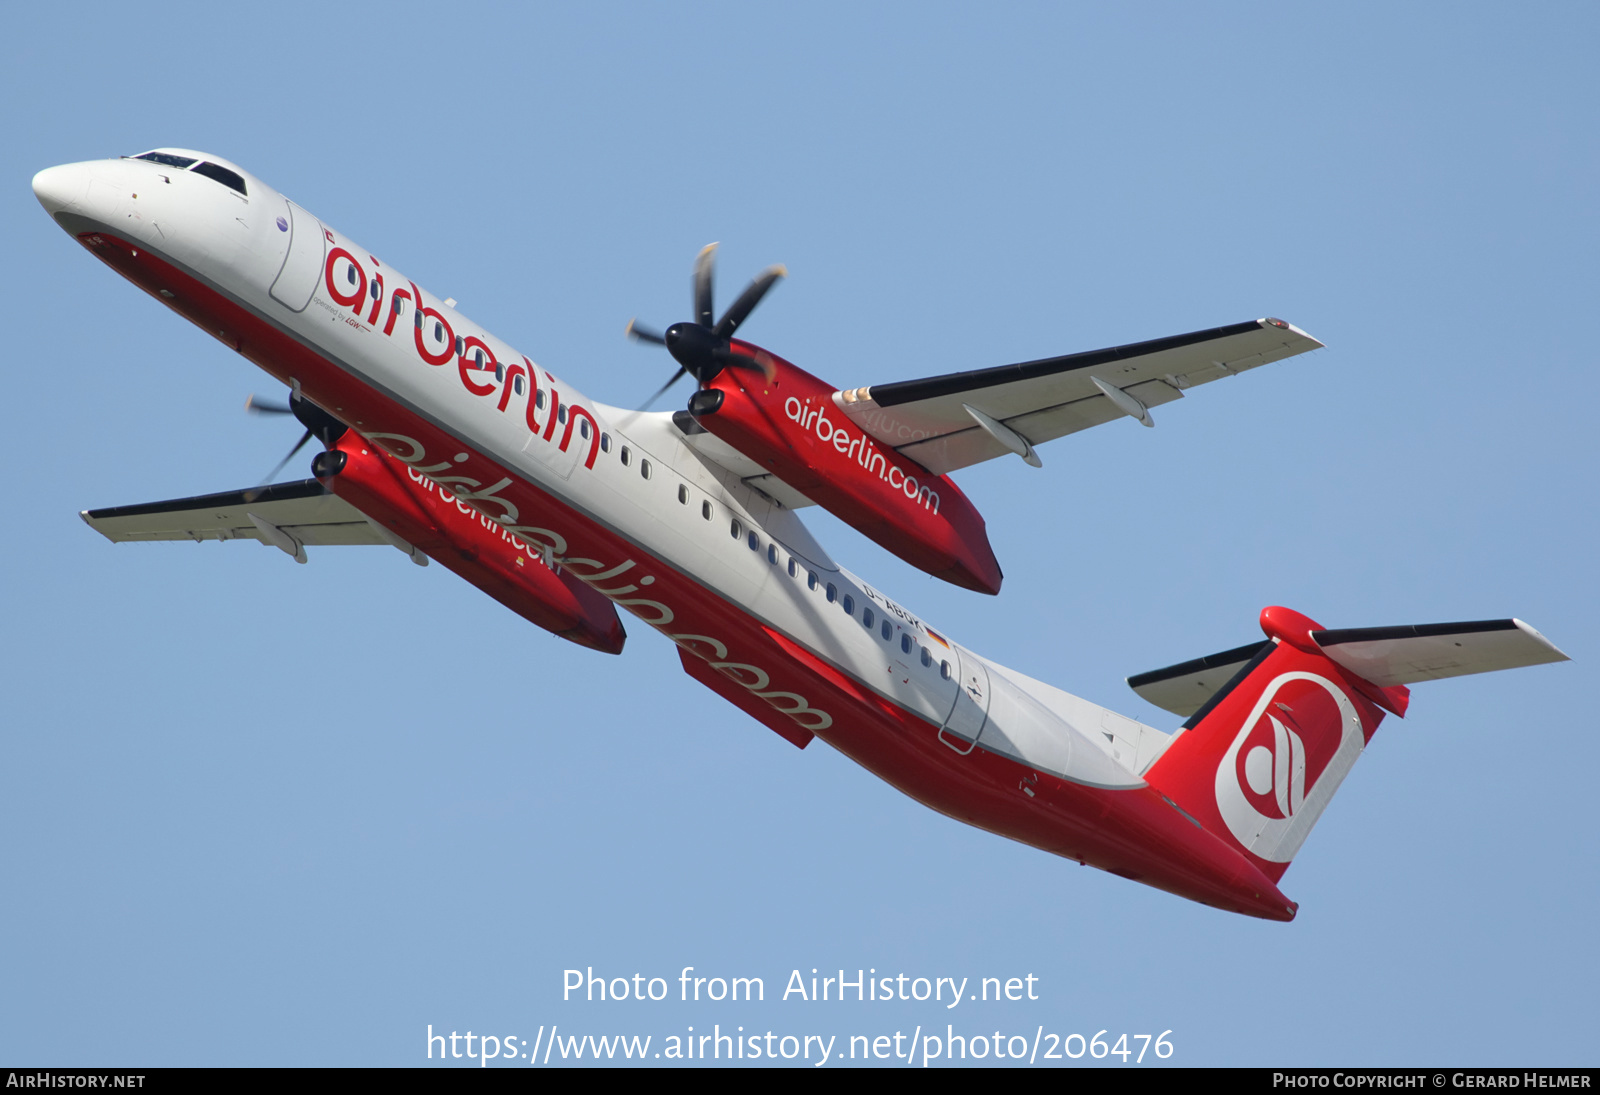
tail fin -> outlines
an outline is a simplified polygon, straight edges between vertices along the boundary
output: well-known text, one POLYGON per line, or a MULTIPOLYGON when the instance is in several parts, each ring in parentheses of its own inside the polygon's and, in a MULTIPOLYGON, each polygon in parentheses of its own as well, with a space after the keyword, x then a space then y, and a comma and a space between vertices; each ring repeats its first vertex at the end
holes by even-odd
POLYGON ((1278 881, 1388 710, 1403 717, 1409 702, 1408 683, 1567 659, 1533 628, 1516 620, 1327 631, 1300 613, 1269 606, 1260 617, 1269 641, 1130 678, 1129 683, 1147 699, 1191 717, 1146 775, 1146 780, 1209 830, 1241 851, 1273 881, 1278 881), (1218 688, 1218 676, 1237 665, 1237 671, 1218 688), (1196 710, 1197 697, 1210 694, 1196 710))

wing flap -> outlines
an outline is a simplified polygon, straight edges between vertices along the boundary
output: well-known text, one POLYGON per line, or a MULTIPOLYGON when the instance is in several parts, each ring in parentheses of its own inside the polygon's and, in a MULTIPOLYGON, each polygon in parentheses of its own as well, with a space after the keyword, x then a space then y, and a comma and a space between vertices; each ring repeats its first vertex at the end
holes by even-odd
POLYGON ((80 514, 87 524, 113 542, 182 541, 249 539, 266 544, 272 543, 250 515, 291 535, 304 546, 376 545, 389 543, 358 509, 330 492, 316 479, 245 490, 85 511, 80 514))

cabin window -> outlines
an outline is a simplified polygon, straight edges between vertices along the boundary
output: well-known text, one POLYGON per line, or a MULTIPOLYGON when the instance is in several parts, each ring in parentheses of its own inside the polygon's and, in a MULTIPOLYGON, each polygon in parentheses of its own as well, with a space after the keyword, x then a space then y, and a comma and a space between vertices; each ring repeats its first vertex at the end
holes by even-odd
POLYGON ((442 340, 443 336, 443 326, 441 321, 435 321, 433 338, 437 340, 442 340))
POLYGON ((652 470, 651 462, 647 459, 642 459, 640 465, 640 473, 642 477, 647 480, 651 478, 652 470))
POLYGON ((346 265, 347 282, 352 285, 356 284, 356 272, 353 264, 346 265))
POLYGON ((535 404, 537 409, 543 409, 546 402, 545 390, 541 389, 536 389, 535 396, 535 404))
POLYGON ((563 424, 567 423, 567 406, 563 405, 558 408, 557 415, 558 421, 563 424))
POLYGON ((730 524, 730 534, 732 539, 737 540, 741 537, 743 531, 741 523, 738 519, 733 519, 730 524))
MULTIPOLYGON (((589 423, 587 418, 579 421, 579 431, 582 438, 586 440, 590 437, 591 432, 589 423)), ((645 476, 648 478, 648 474, 645 476)))
POLYGON ((210 162, 203 162, 191 169, 193 173, 199 174, 225 185, 243 195, 247 193, 243 177, 235 171, 210 162))
POLYGON ((758 534, 753 529, 748 533, 747 540, 748 547, 753 551, 758 551, 760 546, 758 534))
POLYGON ((818 588, 819 582, 818 576, 815 571, 808 572, 807 584, 809 589, 814 591, 818 588))
POLYGON ((602 432, 600 439, 600 448, 602 452, 609 453, 611 446, 611 440, 608 433, 602 432))
POLYGON ((845 613, 853 616, 854 612, 854 601, 851 595, 847 594, 842 598, 841 607, 845 613))
POLYGON ((703 518, 708 521, 712 520, 713 516, 713 509, 710 501, 703 501, 701 509, 703 518))
POLYGON ((420 310, 414 313, 414 325, 417 330, 421 331, 423 327, 423 314, 420 310))
POLYGON ((869 607, 864 608, 862 620, 863 626, 870 630, 873 626, 876 618, 873 610, 869 607))
POLYGON ((631 451, 629 446, 623 444, 619 456, 620 461, 623 466, 629 466, 631 463, 631 451))
POLYGON ((834 603, 837 598, 837 588, 832 582, 826 585, 826 599, 828 603, 834 603))
POLYGON ((371 299, 375 300, 379 299, 380 291, 379 280, 375 277, 370 285, 369 294, 371 299))
POLYGON ((947 660, 941 662, 941 678, 947 680, 951 679, 951 673, 950 664, 947 660))
POLYGON ((920 658, 922 666, 929 667, 932 665, 932 656, 928 649, 925 647, 922 648, 920 658))
POLYGON ((464 337, 457 335, 455 341, 455 351, 458 357, 464 354, 464 337))
POLYGON ((886 641, 890 640, 892 636, 892 626, 889 618, 884 618, 881 624, 880 633, 882 638, 886 641))
POLYGON ((912 641, 909 633, 902 633, 900 645, 903 653, 910 654, 912 647, 912 641))
POLYGON ((513 378, 513 387, 516 394, 521 396, 524 392, 524 382, 522 374, 518 373, 513 378))
POLYGON ((677 491, 678 499, 681 504, 687 504, 689 500, 689 492, 687 487, 680 484, 677 491))
POLYGON ((787 569, 788 575, 792 578, 797 577, 798 573, 798 566, 794 558, 791 557, 788 562, 787 569))
POLYGON ((771 565, 776 565, 778 561, 778 551, 775 544, 769 544, 767 551, 768 560, 771 565))

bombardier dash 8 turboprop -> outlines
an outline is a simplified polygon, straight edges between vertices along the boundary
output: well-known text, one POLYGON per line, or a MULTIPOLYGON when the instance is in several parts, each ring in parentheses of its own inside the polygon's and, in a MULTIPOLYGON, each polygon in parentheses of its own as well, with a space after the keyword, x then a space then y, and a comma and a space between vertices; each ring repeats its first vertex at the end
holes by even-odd
POLYGON ((388 543, 422 564, 435 559, 540 627, 595 650, 620 654, 625 637, 617 605, 674 641, 687 673, 799 748, 817 736, 927 806, 973 825, 1218 908, 1285 922, 1297 912, 1276 884, 1386 711, 1404 715, 1412 682, 1565 659, 1539 632, 1516 620, 1331 631, 1281 606, 1261 612, 1262 641, 1128 679, 1141 696, 1187 720, 1168 734, 980 657, 833 561, 795 514, 817 503, 915 566, 963 587, 994 595, 1003 579, 979 514, 948 473, 1011 453, 1035 466, 1042 442, 1125 416, 1151 425, 1151 411, 1199 385, 1321 347, 1288 322, 1264 319, 1059 358, 841 390, 734 334, 783 270, 770 268, 719 319, 713 311, 711 249, 696 262, 691 319, 637 337, 664 345, 698 386, 684 411, 648 414, 599 405, 238 166, 206 153, 168 147, 133 157, 49 167, 32 180, 36 197, 59 225, 107 265, 290 387, 290 408, 321 445, 308 479, 229 493, 85 512, 85 521, 112 540, 253 538, 305 562, 308 545, 388 543))

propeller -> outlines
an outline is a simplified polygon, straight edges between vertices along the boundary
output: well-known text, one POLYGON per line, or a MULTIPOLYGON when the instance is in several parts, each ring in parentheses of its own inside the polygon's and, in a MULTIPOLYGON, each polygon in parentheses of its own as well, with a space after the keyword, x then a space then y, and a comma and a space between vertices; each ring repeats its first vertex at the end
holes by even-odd
POLYGON ((305 432, 285 456, 253 490, 245 492, 246 501, 253 501, 262 487, 266 486, 300 451, 315 436, 330 449, 348 429, 344 424, 296 392, 291 393, 289 403, 284 404, 252 395, 248 397, 245 406, 247 412, 259 415, 292 415, 306 427, 305 432))
POLYGON ((756 368, 772 379, 776 370, 765 353, 754 357, 734 352, 731 346, 732 336, 778 280, 788 274, 783 265, 770 266, 756 277, 719 319, 714 322, 713 287, 716 245, 712 243, 701 250, 695 261, 692 285, 693 320, 675 323, 662 334, 631 319, 626 329, 627 335, 638 341, 664 346, 679 364, 679 369, 639 410, 645 410, 686 374, 693 376, 702 388, 726 368, 756 368))

